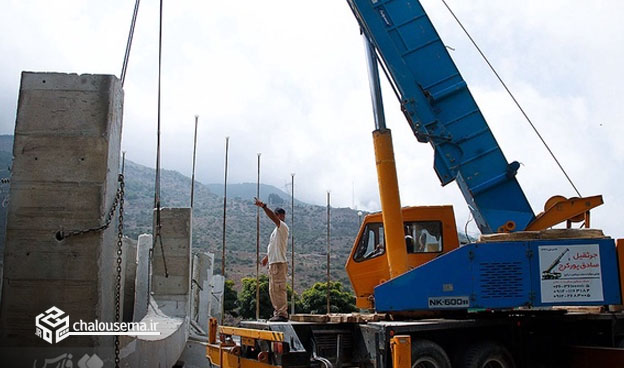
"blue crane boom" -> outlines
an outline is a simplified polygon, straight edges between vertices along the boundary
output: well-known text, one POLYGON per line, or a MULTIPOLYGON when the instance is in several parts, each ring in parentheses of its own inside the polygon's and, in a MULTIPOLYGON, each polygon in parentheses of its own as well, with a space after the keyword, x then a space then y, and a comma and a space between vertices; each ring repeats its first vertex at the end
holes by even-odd
POLYGON ((456 180, 482 233, 524 230, 535 216, 515 176, 519 167, 517 162, 508 163, 472 95, 419 1, 413 0, 347 0, 365 34, 376 50, 378 56, 385 66, 400 97, 403 111, 418 141, 430 143, 434 149, 434 168, 443 186, 456 180))
MULTIPOLYGON (((603 197, 597 196, 577 199, 554 196, 547 201, 543 212, 535 216, 516 178, 519 163, 507 161, 459 72, 419 1, 415 0, 347 0, 368 40, 369 56, 373 54, 385 69, 400 99, 402 109, 417 139, 434 147, 434 167, 442 185, 457 181, 482 233, 534 230, 544 230, 566 220, 569 229, 572 222, 584 221, 584 226, 589 227, 589 210, 601 204, 603 197)), ((454 249, 449 243, 437 258, 420 263, 412 257, 416 266, 406 272, 392 272, 398 261, 410 257, 403 241, 390 241, 386 216, 382 201, 383 220, 390 280, 381 280, 374 288, 374 308, 380 312, 395 312, 440 309, 492 308, 501 309, 525 306, 600 305, 621 303, 620 281, 614 240, 603 235, 573 231, 528 233, 483 238, 479 241, 454 249)), ((367 297, 365 282, 360 282, 362 293, 359 298, 367 297)), ((379 174, 381 198, 381 183, 387 179, 379 174)))

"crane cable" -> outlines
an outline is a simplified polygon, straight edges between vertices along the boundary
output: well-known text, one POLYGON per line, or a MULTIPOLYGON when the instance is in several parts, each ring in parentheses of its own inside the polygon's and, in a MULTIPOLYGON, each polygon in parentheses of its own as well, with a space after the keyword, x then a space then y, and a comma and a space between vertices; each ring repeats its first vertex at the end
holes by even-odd
POLYGON ((161 221, 160 214, 161 210, 160 193, 160 161, 161 149, 160 145, 161 129, 161 77, 162 55, 162 34, 163 12, 163 0, 160 0, 159 29, 158 65, 158 82, 157 123, 157 141, 156 164, 155 189, 154 198, 154 206, 156 210, 156 222, 154 230, 154 235, 152 247, 150 252, 153 257, 153 251, 157 244, 160 245, 164 269, 165 273, 165 277, 168 277, 168 273, 164 248, 162 240, 162 236, 160 232, 161 228, 161 221))
POLYGON ((461 28, 487 64, 511 98, 539 138, 550 154, 564 175, 579 197, 582 197, 579 191, 551 149, 526 113, 517 100, 488 59, 476 43, 470 34, 452 10, 445 0, 441 0, 450 13, 461 28))
POLYGON ((134 32, 139 8, 140 0, 136 0, 132 18, 128 37, 122 68, 120 75, 121 85, 123 89, 123 85, 124 86, 126 73, 130 55, 134 32))

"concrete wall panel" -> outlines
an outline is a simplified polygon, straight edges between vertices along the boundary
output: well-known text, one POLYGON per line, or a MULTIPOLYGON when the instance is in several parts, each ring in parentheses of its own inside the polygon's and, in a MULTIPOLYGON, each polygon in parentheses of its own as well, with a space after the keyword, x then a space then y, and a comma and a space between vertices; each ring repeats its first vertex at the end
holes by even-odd
MULTIPOLYGON (((80 230, 101 225, 113 202, 117 187, 117 179, 122 122, 123 92, 118 78, 108 75, 86 75, 24 72, 22 76, 15 133, 14 155, 5 251, 5 265, 0 316, 0 358, 14 347, 31 350, 23 355, 28 357, 32 367, 32 356, 42 356, 49 351, 50 344, 34 336, 34 317, 54 305, 70 315, 70 323, 79 319, 109 321, 114 319, 114 294, 116 229, 114 225, 102 232, 70 238, 59 242, 54 239, 54 233, 59 230, 80 230)), ((113 341, 111 337, 70 337, 61 342, 62 346, 95 347, 97 351, 110 351, 113 341)), ((13 366, 23 366, 16 361, 13 366)))

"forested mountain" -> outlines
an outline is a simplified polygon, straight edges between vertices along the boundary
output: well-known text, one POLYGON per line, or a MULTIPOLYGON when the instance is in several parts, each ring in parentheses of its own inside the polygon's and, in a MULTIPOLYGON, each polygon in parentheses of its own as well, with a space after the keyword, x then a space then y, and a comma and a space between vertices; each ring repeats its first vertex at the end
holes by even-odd
MULTIPOLYGON (((300 291, 317 281, 326 280, 327 223, 326 207, 311 205, 295 200, 294 227, 290 222, 290 197, 280 190, 269 185, 261 185, 261 199, 273 206, 283 206, 288 211, 286 221, 295 235, 295 254, 296 290, 300 291)), ((241 277, 255 275, 256 229, 257 208, 252 204, 256 189, 256 184, 228 184, 228 195, 226 225, 226 275, 238 283, 241 277)), ((216 267, 220 269, 223 231, 223 185, 206 185, 196 182, 193 215, 193 246, 195 250, 206 250, 215 253, 216 267), (218 189, 218 194, 212 192, 210 188, 218 189)), ((140 234, 151 232, 152 220, 151 211, 154 199, 154 170, 127 160, 125 169, 126 187, 126 214, 125 219, 126 235, 135 238, 140 234)), ((348 208, 331 208, 331 246, 332 250, 331 267, 332 278, 349 284, 343 267, 358 229, 358 212, 348 208)), ((166 207, 188 207, 190 203, 190 193, 191 179, 175 171, 161 170, 161 206, 166 207)), ((264 214, 260 212, 260 251, 265 252, 269 236, 274 226, 264 214)))

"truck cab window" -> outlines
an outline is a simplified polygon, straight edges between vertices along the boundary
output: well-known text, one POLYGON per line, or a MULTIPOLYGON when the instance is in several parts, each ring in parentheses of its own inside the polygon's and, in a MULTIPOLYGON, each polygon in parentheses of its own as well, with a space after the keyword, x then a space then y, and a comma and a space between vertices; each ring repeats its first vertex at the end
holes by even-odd
POLYGON ((417 221, 415 222, 407 222, 404 224, 407 253, 436 253, 442 251, 442 224, 438 221, 417 221))
POLYGON ((358 262, 376 257, 383 254, 385 250, 384 231, 382 223, 370 223, 367 224, 354 255, 354 260, 358 262))
MULTIPOLYGON (((442 252, 442 224, 438 221, 413 221, 404 223, 405 237, 406 245, 408 254, 429 253, 437 253, 442 252)), ((365 228, 354 255, 354 260, 358 262, 374 258, 385 253, 384 227, 382 223, 368 223, 365 228)))

